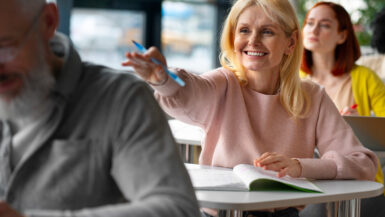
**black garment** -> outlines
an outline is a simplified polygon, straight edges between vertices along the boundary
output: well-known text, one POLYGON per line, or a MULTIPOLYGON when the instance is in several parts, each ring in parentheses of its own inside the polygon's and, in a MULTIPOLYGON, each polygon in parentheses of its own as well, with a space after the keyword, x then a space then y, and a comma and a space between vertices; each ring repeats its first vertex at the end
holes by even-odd
MULTIPOLYGON (((247 211, 243 212, 243 217, 299 217, 298 210, 295 208, 294 208, 291 207, 286 209, 273 212, 254 211, 247 211)), ((214 217, 210 215, 202 211, 201 210, 202 217, 214 217)), ((218 216, 219 217, 226 216, 224 215, 225 213, 224 212, 220 212, 219 211, 218 216)))
POLYGON ((253 211, 249 211, 243 212, 243 217, 299 217, 298 210, 295 208, 291 207, 286 209, 273 212, 269 212, 253 211))

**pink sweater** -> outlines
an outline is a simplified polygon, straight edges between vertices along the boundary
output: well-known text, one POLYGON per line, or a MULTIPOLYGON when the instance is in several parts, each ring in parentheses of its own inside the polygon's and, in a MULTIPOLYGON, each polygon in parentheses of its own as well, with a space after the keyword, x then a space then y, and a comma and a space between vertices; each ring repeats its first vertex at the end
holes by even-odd
POLYGON ((289 157, 298 159, 302 165, 302 177, 318 179, 362 179, 373 180, 376 173, 377 159, 374 153, 362 146, 347 123, 343 120, 335 106, 322 88, 314 83, 305 82, 301 83, 311 98, 311 106, 309 117, 302 119, 292 120, 279 101, 279 95, 265 95, 241 86, 233 73, 223 68, 220 68, 199 76, 178 69, 178 74, 186 83, 186 87, 180 87, 170 78, 163 86, 154 86, 156 97, 163 109, 170 115, 182 121, 202 127, 206 133, 200 157, 200 164, 227 167, 231 168, 240 163, 250 164, 264 152, 275 152, 285 154, 289 157), (321 155, 321 159, 313 159, 314 148, 318 148, 321 155))

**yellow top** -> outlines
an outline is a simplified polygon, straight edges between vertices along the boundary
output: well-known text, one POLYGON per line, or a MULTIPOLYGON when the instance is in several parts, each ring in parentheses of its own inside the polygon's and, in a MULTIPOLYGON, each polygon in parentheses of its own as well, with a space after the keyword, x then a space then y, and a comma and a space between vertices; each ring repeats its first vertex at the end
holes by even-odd
POLYGON ((385 116, 385 84, 381 80, 377 74, 368 68, 361 66, 355 65, 350 73, 352 78, 352 88, 355 101, 358 104, 357 111, 361 116, 370 116, 372 110, 376 116, 385 116))
POLYGON ((365 66, 373 70, 381 79, 381 80, 385 81, 385 54, 373 54, 375 55, 370 55, 362 56, 358 59, 356 63, 360 65, 365 66))

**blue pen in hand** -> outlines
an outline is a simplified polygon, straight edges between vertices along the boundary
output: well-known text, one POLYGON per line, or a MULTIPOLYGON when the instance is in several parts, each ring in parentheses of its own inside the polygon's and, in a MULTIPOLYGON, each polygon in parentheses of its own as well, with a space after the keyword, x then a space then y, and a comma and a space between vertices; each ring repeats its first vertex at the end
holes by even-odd
MULTIPOLYGON (((150 58, 153 63, 160 65, 167 74, 175 81, 181 86, 185 86, 185 82, 179 77, 174 73, 167 69, 167 67, 158 60, 154 58, 150 57, 152 58, 150 58)), ((136 41, 132 41, 134 44, 138 49, 140 53, 144 54, 147 50, 147 49, 137 42, 136 41)))

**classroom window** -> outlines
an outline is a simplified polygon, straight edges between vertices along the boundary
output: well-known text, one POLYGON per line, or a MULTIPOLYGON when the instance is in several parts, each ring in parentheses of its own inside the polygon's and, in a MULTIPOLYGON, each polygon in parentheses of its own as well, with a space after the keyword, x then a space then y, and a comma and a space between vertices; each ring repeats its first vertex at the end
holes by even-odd
POLYGON ((162 33, 161 37, 162 41, 162 50, 167 59, 169 67, 171 66, 183 68, 199 74, 214 68, 215 66, 215 50, 217 39, 215 39, 216 33, 216 11, 213 5, 206 3, 182 2, 168 1, 164 1, 162 5, 162 33))
POLYGON ((75 9, 72 10, 70 31, 71 33, 71 38, 79 52, 83 60, 88 61, 118 69, 128 69, 121 66, 121 62, 125 60, 124 53, 129 50, 133 49, 131 40, 135 40, 141 43, 145 40, 144 36, 145 14, 138 11, 121 10, 101 9, 75 9))

